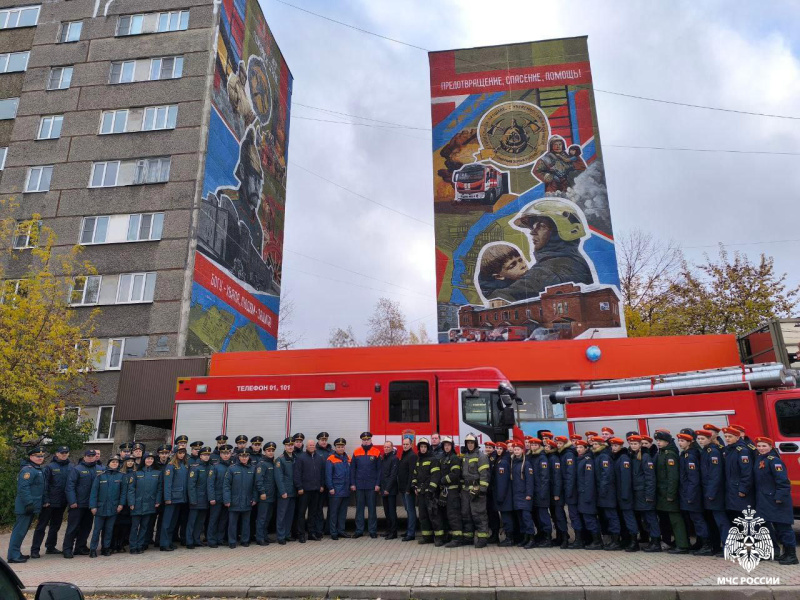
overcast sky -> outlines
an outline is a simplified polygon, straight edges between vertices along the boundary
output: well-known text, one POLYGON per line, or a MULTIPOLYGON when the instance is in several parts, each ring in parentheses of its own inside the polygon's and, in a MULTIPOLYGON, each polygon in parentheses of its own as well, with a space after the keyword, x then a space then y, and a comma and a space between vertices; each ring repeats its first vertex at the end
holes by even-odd
MULTIPOLYGON (((596 92, 597 109, 615 236, 637 227, 681 243, 690 259, 700 259, 720 241, 757 259, 761 251, 775 257, 778 272, 788 272, 791 283, 800 283, 800 242, 751 244, 800 238, 798 200, 800 156, 662 151, 610 147, 625 145, 800 153, 800 45, 800 2, 707 1, 569 2, 418 0, 400 2, 293 0, 294 4, 344 22, 428 49, 443 50, 587 35, 595 87, 599 89, 681 102, 799 117, 795 120, 760 117, 660 104, 596 92)), ((295 79, 290 136, 283 290, 295 301, 296 313, 291 328, 304 337, 299 347, 326 347, 330 328, 351 325, 363 341, 368 317, 380 295, 397 300, 414 327, 423 324, 434 339, 436 327, 430 109, 428 53, 364 34, 270 0, 261 0, 266 17, 295 79), (322 122, 379 123, 321 112, 299 104, 403 124, 421 129, 394 129, 322 122), (340 185, 415 218, 406 217, 341 189, 303 170, 308 169, 340 185)))

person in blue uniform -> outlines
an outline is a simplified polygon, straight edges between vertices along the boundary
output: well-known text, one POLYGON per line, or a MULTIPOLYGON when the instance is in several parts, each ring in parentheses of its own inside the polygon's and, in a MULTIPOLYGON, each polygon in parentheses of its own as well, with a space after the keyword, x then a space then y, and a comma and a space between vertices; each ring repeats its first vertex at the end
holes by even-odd
POLYGON ((534 524, 532 516, 534 488, 535 483, 534 466, 525 454, 523 442, 513 442, 513 454, 510 464, 510 483, 513 506, 522 539, 518 545, 525 547, 534 539, 534 524))
POLYGON ((725 510, 725 494, 724 473, 725 469, 721 446, 714 442, 714 431, 703 428, 696 431, 696 441, 700 449, 700 475, 703 499, 703 507, 711 516, 716 526, 716 532, 717 538, 711 542, 715 549, 715 555, 721 555, 731 523, 725 510))
POLYGON ((694 437, 687 433, 680 433, 676 436, 680 454, 679 487, 680 509, 689 516, 694 528, 700 547, 692 554, 703 556, 714 555, 709 534, 708 526, 703 514, 703 493, 701 477, 701 456, 698 448, 694 443, 694 437))
POLYGON ((9 543, 7 558, 7 563, 25 563, 31 555, 21 555, 22 544, 35 515, 41 511, 45 492, 45 480, 41 465, 44 461, 45 455, 41 447, 33 447, 28 450, 28 459, 22 467, 17 478, 17 490, 14 510, 16 519, 9 543))
POLYGON ((611 449, 611 455, 614 461, 614 467, 616 484, 618 512, 625 527, 626 535, 626 540, 623 546, 626 552, 636 552, 640 550, 638 542, 638 526, 634 511, 633 474, 632 463, 629 452, 624 446, 624 439, 613 437, 608 439, 611 449))
POLYGON ((533 437, 529 439, 530 445, 530 452, 527 457, 534 470, 534 478, 533 507, 532 512, 537 531, 535 536, 524 546, 525 549, 550 547, 552 536, 552 524, 549 512, 551 497, 550 469, 548 456, 544 453, 542 439, 533 437))
POLYGON ((628 435, 629 452, 631 463, 631 483, 633 495, 633 508, 649 538, 649 545, 642 550, 646 552, 661 552, 661 532, 656 507, 656 494, 657 488, 655 466, 652 457, 648 451, 642 444, 643 440, 639 434, 628 435))
POLYGON ((181 508, 188 503, 188 475, 189 469, 186 456, 187 452, 185 447, 178 449, 163 471, 163 496, 165 507, 160 535, 160 551, 171 551, 175 549, 173 542, 175 531, 178 525, 181 508))
POLYGON ((227 509, 223 502, 223 487, 225 474, 231 463, 232 446, 224 443, 219 449, 218 461, 212 465, 208 475, 207 486, 207 491, 209 502, 209 516, 206 534, 207 545, 211 548, 216 548, 226 537, 228 520, 227 509))
POLYGON ((212 455, 210 461, 213 465, 220 460, 221 449, 225 446, 228 446, 228 436, 224 435, 219 435, 215 437, 216 445, 212 452, 212 455))
POLYGON ((372 444, 372 433, 367 431, 360 434, 361 444, 353 453, 351 461, 351 491, 356 493, 356 513, 355 517, 356 529, 354 539, 363 536, 365 527, 364 516, 364 509, 368 508, 368 530, 371 538, 377 538, 377 512, 376 508, 377 494, 380 490, 380 461, 381 451, 372 444))
POLYGON ((107 468, 95 477, 92 484, 89 503, 91 512, 94 517, 94 528, 92 534, 89 557, 93 558, 97 557, 97 550, 102 534, 102 556, 111 556, 111 542, 114 523, 125 502, 126 483, 124 474, 119 470, 121 460, 119 456, 112 456, 108 462, 107 468))
POLYGON ((583 529, 591 534, 592 542, 585 548, 589 550, 602 550, 603 546, 598 519, 597 495, 595 479, 595 467, 592 453, 588 449, 588 442, 584 440, 577 440, 575 444, 578 456, 577 467, 578 510, 581 517, 583 529))
POLYGON ((69 508, 67 522, 67 528, 63 545, 63 557, 69 559, 73 558, 74 554, 83 555, 89 555, 88 540, 92 528, 93 517, 89 507, 89 499, 94 478, 103 470, 101 466, 97 465, 97 457, 94 450, 86 450, 81 461, 72 467, 68 476, 65 491, 69 508))
POLYGON ((160 471, 154 468, 155 456, 149 452, 145 452, 142 457, 142 466, 133 473, 128 473, 127 492, 127 498, 126 502, 131 512, 131 529, 129 542, 131 554, 141 554, 145 550, 150 521, 154 519, 157 511, 162 501, 162 489, 160 471))
POLYGON ((766 437, 756 437, 755 443, 758 454, 754 470, 756 497, 756 514, 767 522, 773 541, 779 541, 783 547, 783 551, 777 558, 780 565, 798 565, 798 558, 796 552, 796 537, 793 530, 794 517, 790 483, 784 463, 779 454, 775 449, 773 439, 766 437))
POLYGON ((262 448, 263 442, 263 437, 259 436, 253 436, 250 440, 250 447, 247 449, 250 457, 249 462, 255 469, 263 458, 263 452, 262 448))
POLYGON ((341 436, 334 441, 335 452, 327 457, 325 471, 326 487, 328 491, 329 501, 328 523, 331 540, 350 537, 345 530, 347 508, 349 504, 351 473, 351 462, 345 451, 347 440, 341 436))
POLYGON ((551 483, 551 504, 550 508, 551 518, 557 535, 551 544, 567 550, 569 543, 569 537, 566 513, 566 504, 564 498, 564 487, 563 474, 559 449, 559 440, 563 444, 569 440, 564 436, 557 436, 551 439, 544 439, 548 455, 551 483))
POLYGON ((133 447, 133 442, 123 442, 118 447, 119 451, 118 455, 120 459, 120 468, 125 461, 131 456, 133 447))
POLYGON ((255 482, 258 498, 255 536, 258 546, 266 546, 271 542, 268 533, 268 527, 273 514, 274 514, 277 497, 277 490, 275 480, 275 451, 277 446, 275 442, 269 441, 263 449, 264 456, 256 467, 255 482))
POLYGON ((223 484, 223 501, 228 510, 228 541, 230 549, 236 548, 240 520, 241 522, 241 544, 244 548, 249 546, 250 536, 250 514, 253 507, 256 503, 255 468, 249 464, 249 452, 245 449, 238 453, 238 462, 234 463, 226 472, 223 484))
POLYGON ((200 451, 204 446, 204 441, 193 441, 189 446, 190 450, 189 454, 187 458, 187 462, 190 467, 200 462, 200 451))
MULTIPOLYGON (((327 516, 329 508, 329 497, 328 490, 326 487, 321 494, 319 510, 317 512, 317 530, 322 531, 325 536, 329 533, 329 520, 327 516)), ((328 432, 322 431, 317 434, 316 450, 325 461, 335 451, 328 441, 330 436, 328 432)))
POLYGON ((505 534, 505 538, 497 544, 501 547, 510 547, 514 545, 514 531, 515 523, 514 518, 513 493, 511 489, 511 454, 508 450, 508 445, 504 442, 496 442, 495 447, 496 460, 492 466, 492 477, 491 482, 492 494, 496 508, 499 512, 505 534))
POLYGON ((574 442, 581 439, 577 434, 570 438, 563 436, 556 436, 557 451, 556 455, 559 462, 560 477, 561 482, 560 489, 560 494, 556 502, 556 513, 557 527, 564 527, 566 519, 565 508, 569 516, 569 521, 575 533, 575 540, 570 544, 568 528, 565 532, 560 545, 561 549, 581 549, 585 547, 582 536, 582 526, 578 508, 577 475, 577 453, 575 449, 574 442))
POLYGON ((208 486, 208 476, 212 468, 210 461, 212 449, 204 446, 199 449, 199 462, 189 466, 188 492, 189 508, 189 516, 187 526, 187 549, 193 549, 197 546, 203 546, 202 537, 209 505, 208 486))
POLYGON ((608 529, 611 535, 611 542, 603 549, 611 551, 622 550, 620 539, 621 528, 616 508, 617 504, 616 479, 613 459, 611 455, 611 450, 603 437, 593 436, 591 440, 594 459, 596 491, 596 503, 598 508, 603 514, 608 525, 608 529))
POLYGON ((275 460, 275 480, 277 491, 277 505, 276 520, 277 540, 279 544, 285 545, 287 541, 295 541, 296 538, 291 537, 295 512, 296 490, 293 477, 295 459, 294 454, 295 445, 292 439, 287 437, 283 441, 284 451, 282 455, 275 460))
POLYGON ((40 557, 41 545, 47 530, 47 538, 45 542, 46 554, 58 554, 62 552, 57 548, 58 534, 63 522, 63 518, 67 505, 65 488, 71 465, 69 459, 69 449, 66 445, 57 448, 55 456, 42 468, 45 480, 45 492, 42 509, 39 514, 31 545, 30 558, 35 559, 40 557))
POLYGON ((725 498, 725 505, 731 519, 741 515, 747 507, 755 505, 755 496, 753 486, 753 470, 752 459, 749 448, 741 438, 741 431, 733 427, 724 427, 723 431, 726 441, 724 452, 726 497, 725 498))
POLYGON ((295 487, 297 491, 297 501, 300 507, 297 513, 299 519, 297 527, 299 533, 298 542, 305 543, 307 538, 313 540, 318 541, 322 539, 323 529, 316 530, 319 525, 317 513, 320 509, 320 495, 324 488, 326 460, 316 451, 316 441, 310 438, 306 444, 306 451, 295 457, 295 461, 293 474, 295 487))

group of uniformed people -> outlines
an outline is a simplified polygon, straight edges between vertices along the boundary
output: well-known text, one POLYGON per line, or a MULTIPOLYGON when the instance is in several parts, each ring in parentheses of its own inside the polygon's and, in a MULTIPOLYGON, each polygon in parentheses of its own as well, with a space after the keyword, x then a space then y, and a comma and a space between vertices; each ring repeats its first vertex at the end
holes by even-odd
POLYGON ((416 539, 418 522, 421 542, 452 548, 472 543, 480 549, 491 543, 508 546, 660 552, 664 541, 675 554, 720 555, 733 519, 749 506, 768 523, 780 564, 797 564, 790 485, 784 465, 770 438, 757 437, 754 444, 736 424, 721 430, 709 423, 700 430, 683 429, 674 439, 668 430, 657 430, 652 438, 631 431, 623 441, 609 428, 567 438, 545 431, 537 438, 485 444, 482 452, 476 435, 468 434, 460 450, 449 437, 418 438, 404 436, 400 456, 389 440, 380 449, 372 445, 372 433, 361 433, 361 445, 348 457, 345 438, 337 438, 330 447, 326 431, 307 441, 300 432, 283 440, 283 451, 259 437, 236 436, 234 449, 224 435, 216 437, 216 449, 178 435, 174 448, 164 444, 151 454, 141 443, 120 445, 120 453, 101 465, 96 452, 89 449, 75 466, 69 463, 69 448, 59 447, 51 462, 43 467, 45 453, 33 447, 19 474, 15 510, 17 517, 8 552, 11 564, 39 557, 43 539, 47 554, 98 556, 126 550, 135 555, 157 544, 161 551, 173 551, 179 541, 189 550, 201 546, 269 544, 268 528, 274 515, 277 542, 348 538, 377 537, 377 497, 381 498, 386 519, 386 539, 398 538, 397 501, 400 495, 408 516, 403 542, 416 539), (35 514, 39 514, 29 556, 20 553, 23 541, 35 514), (345 532, 345 519, 352 494, 356 505, 355 534, 345 532), (69 513, 62 551, 55 546, 65 510, 69 513), (693 528, 697 540, 692 549, 687 532, 693 528))

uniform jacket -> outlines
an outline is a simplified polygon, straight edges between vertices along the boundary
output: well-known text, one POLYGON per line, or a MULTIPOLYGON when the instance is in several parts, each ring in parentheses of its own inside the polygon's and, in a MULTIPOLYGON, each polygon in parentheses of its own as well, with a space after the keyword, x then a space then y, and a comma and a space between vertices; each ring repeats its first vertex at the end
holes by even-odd
POLYGON ((398 485, 400 493, 407 493, 411 491, 411 484, 413 477, 413 473, 417 460, 417 455, 412 449, 407 452, 404 450, 401 458, 400 458, 398 470, 398 485))
POLYGON ((535 468, 528 456, 524 455, 521 457, 512 456, 511 463, 511 491, 513 506, 514 510, 532 510, 534 490, 535 468))
POLYGON ((27 460, 19 472, 17 479, 17 491, 15 501, 15 514, 20 515, 37 513, 41 511, 46 487, 45 477, 41 466, 37 465, 27 460))
POLYGON ((175 504, 188 502, 188 482, 189 468, 187 464, 180 463, 177 467, 170 463, 165 466, 163 472, 163 497, 165 503, 170 502, 175 504))
POLYGON ((276 501, 277 495, 277 489, 275 481, 275 461, 265 456, 256 467, 255 479, 255 483, 259 502, 263 502, 267 503, 276 501), (266 499, 261 499, 261 495, 266 495, 266 499))
POLYGON ((108 517, 117 515, 117 507, 124 505, 127 495, 127 484, 125 475, 118 470, 107 469, 95 476, 90 494, 89 508, 98 510, 95 516, 100 517, 108 517))
POLYGON ((534 468, 534 489, 533 502, 534 506, 541 508, 546 508, 550 506, 551 498, 551 491, 549 459, 542 449, 539 453, 529 455, 528 460, 534 468))
POLYGON ((69 460, 60 461, 57 457, 53 457, 50 463, 44 466, 42 470, 44 475, 46 485, 43 503, 55 508, 63 507, 67 506, 66 491, 66 485, 71 467, 69 460))
POLYGON ((464 489, 477 488, 481 494, 486 494, 489 490, 491 475, 491 468, 489 458, 477 448, 472 452, 465 451, 461 458, 461 473, 464 489))
POLYGON ((224 476, 232 461, 223 461, 220 459, 215 465, 214 463, 208 473, 207 488, 207 492, 209 501, 213 500, 218 503, 223 501, 223 492, 224 476))
POLYGON ((294 453, 290 455, 285 452, 275 459, 275 481, 279 499, 283 494, 287 494, 288 499, 297 495, 293 476, 295 461, 294 453))
POLYGON ((249 455, 250 457, 248 463, 249 464, 256 468, 261 461, 264 460, 265 456, 262 450, 256 453, 251 445, 248 449, 249 455))
POLYGON ((198 452, 198 455, 189 454, 187 458, 187 463, 190 467, 201 462, 201 459, 198 452))
POLYGON ((603 508, 615 508, 617 504, 616 481, 614 463, 611 453, 611 448, 607 446, 600 451, 594 454, 595 475, 596 489, 597 492, 596 501, 597 506, 603 508))
POLYGON ((296 490, 313 491, 319 492, 320 488, 324 487, 325 471, 325 458, 315 451, 313 454, 305 451, 295 457, 293 475, 294 483, 296 490))
POLYGON ((559 458, 562 484, 562 494, 564 502, 569 505, 577 505, 578 501, 577 476, 577 465, 578 459, 576 451, 571 442, 567 442, 558 453, 559 458))
POLYGON ((439 464, 441 471, 441 488, 459 491, 461 485, 462 475, 461 460, 454 450, 449 453, 443 452, 442 456, 439 460, 439 464))
POLYGON ((79 508, 89 508, 89 500, 93 481, 97 474, 102 472, 103 468, 98 466, 97 463, 87 464, 82 460, 75 465, 71 467, 67 480, 65 491, 68 505, 77 504, 79 508))
POLYGON ((412 489, 416 488, 419 494, 430 493, 437 493, 441 478, 441 469, 439 465, 439 460, 435 458, 430 450, 424 454, 419 454, 414 468, 412 480, 412 489))
POLYGON ((189 503, 192 508, 203 510, 208 508, 209 504, 208 485, 209 474, 213 467, 209 462, 202 461, 189 467, 188 492, 189 503))
POLYGON ((152 467, 144 467, 132 473, 128 473, 127 494, 127 505, 135 507, 131 510, 131 515, 138 516, 156 513, 156 504, 162 504, 162 498, 161 473, 152 467))
POLYGON ((333 490, 335 497, 347 498, 350 495, 351 467, 350 459, 345 452, 341 456, 335 453, 329 456, 326 462, 326 486, 329 490, 333 490))
POLYGON ((578 511, 585 514, 597 514, 597 510, 595 482, 595 472, 594 461, 590 451, 588 451, 582 456, 578 456, 577 461, 577 475, 578 501, 578 511))
POLYGON ((227 508, 232 512, 244 512, 252 509, 252 503, 257 500, 255 481, 255 467, 249 464, 243 464, 239 463, 231 465, 225 475, 223 483, 223 503, 231 505, 227 508))
POLYGON ((640 452, 631 455, 632 484, 633 494, 633 509, 639 511, 652 510, 656 510, 656 501, 657 489, 655 465, 653 459, 648 450, 643 448, 640 452))
POLYGON ((554 451, 547 454, 549 463, 550 477, 550 487, 552 503, 562 507, 565 504, 563 488, 563 473, 562 473, 560 456, 557 451, 554 451), (554 500, 557 496, 560 500, 554 500))
POLYGON ((718 445, 714 444, 709 444, 706 448, 701 450, 701 460, 700 465, 702 490, 703 496, 703 507, 707 510, 725 510, 725 470, 724 459, 721 451, 718 445))
POLYGON ((616 486, 618 507, 622 510, 631 510, 634 508, 633 487, 633 478, 632 463, 629 453, 624 449, 615 454, 611 453, 614 460, 616 486))
POLYGON ((357 490, 374 490, 375 486, 380 486, 380 477, 381 473, 380 464, 380 457, 381 453, 379 449, 373 445, 366 446, 359 446, 354 452, 351 461, 351 485, 355 486, 357 490))
POLYGON ((497 459, 493 465, 492 490, 493 499, 497 510, 504 512, 509 512, 514 510, 513 499, 513 493, 511 489, 511 459, 510 454, 504 452, 502 456, 497 459))
POLYGON ((735 443, 725 448, 726 509, 733 511, 740 512, 748 506, 754 505, 755 499, 753 487, 753 467, 750 450, 741 439, 735 443), (744 498, 738 495, 743 492, 744 498))
POLYGON ((756 510, 759 516, 770 522, 778 523, 793 524, 794 520, 791 493, 791 486, 784 463, 777 452, 773 449, 769 454, 757 456, 754 473, 756 496, 756 510))
POLYGON ((334 450, 330 444, 329 444, 323 448, 317 441, 316 448, 316 452, 321 455, 323 459, 327 461, 327 459, 330 455, 334 453, 334 450))
POLYGON ((393 450, 391 453, 384 455, 381 459, 381 476, 380 480, 381 494, 388 492, 389 495, 397 495, 399 488, 398 482, 399 460, 396 451, 393 450))
POLYGON ((660 511, 673 512, 678 512, 680 508, 679 501, 679 486, 680 476, 679 459, 677 449, 673 441, 669 445, 659 451, 656 457, 656 468, 657 496, 656 509, 660 511))
POLYGON ((692 512, 702 512, 703 508, 703 501, 701 475, 701 463, 699 450, 695 447, 691 447, 687 450, 681 451, 680 458, 680 482, 679 486, 680 494, 680 509, 692 512))

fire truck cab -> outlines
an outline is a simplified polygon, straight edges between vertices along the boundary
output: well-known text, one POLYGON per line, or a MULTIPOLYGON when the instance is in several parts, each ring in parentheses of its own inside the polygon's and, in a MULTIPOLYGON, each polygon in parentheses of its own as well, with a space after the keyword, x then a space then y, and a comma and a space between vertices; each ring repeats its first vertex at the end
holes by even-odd
POLYGON ((508 193, 508 174, 500 171, 490 165, 475 163, 470 163, 462 167, 453 174, 453 182, 455 190, 454 202, 475 201, 482 201, 486 204, 494 204, 501 195, 508 193))
POLYGON ((434 432, 452 436, 458 445, 469 432, 475 433, 481 441, 508 439, 514 427, 515 406, 521 402, 505 376, 495 368, 474 368, 388 372, 358 372, 256 376, 193 377, 178 380, 172 436, 187 435, 190 439, 212 440, 219 435, 259 435, 280 445, 283 439, 299 431, 312 438, 322 431, 328 431, 333 438, 347 438, 347 451, 352 452, 360 443, 360 433, 367 430, 373 433, 373 444, 380 445, 387 440, 400 444, 403 434, 430 436, 434 432))

